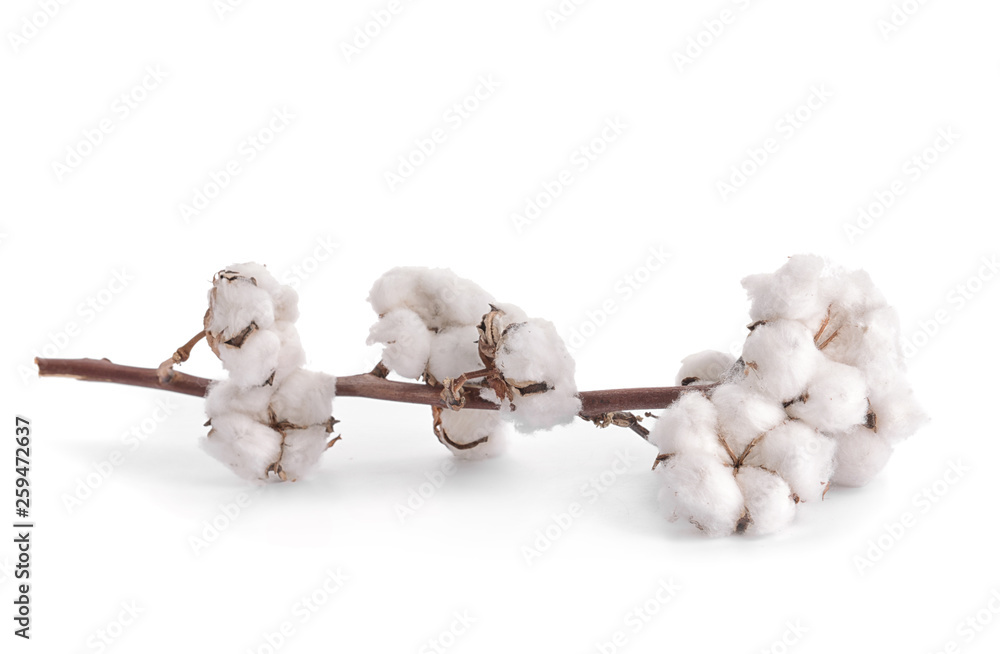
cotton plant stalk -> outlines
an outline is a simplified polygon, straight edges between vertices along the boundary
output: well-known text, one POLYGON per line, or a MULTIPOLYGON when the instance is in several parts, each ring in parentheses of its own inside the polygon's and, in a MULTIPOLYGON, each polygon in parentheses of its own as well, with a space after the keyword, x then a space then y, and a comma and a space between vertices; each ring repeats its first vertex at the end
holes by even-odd
POLYGON ((431 433, 456 457, 478 459, 500 456, 510 442, 510 432, 533 433, 568 424, 577 416, 600 426, 626 426, 658 448, 652 467, 659 480, 659 502, 666 519, 686 523, 710 536, 774 533, 792 521, 800 504, 821 501, 832 486, 864 486, 884 468, 894 447, 927 421, 905 377, 897 315, 864 271, 848 271, 818 256, 798 254, 773 273, 753 275, 742 280, 750 298, 749 332, 740 357, 707 350, 684 358, 673 387, 577 392, 574 361, 551 321, 527 315, 519 306, 499 301, 475 283, 443 268, 396 267, 375 281, 367 298, 377 317, 369 332, 368 345, 382 345, 382 360, 371 373, 338 378, 304 368, 306 358, 296 330, 298 295, 257 263, 232 264, 214 276, 203 330, 155 370, 137 369, 94 360, 38 360, 40 374, 133 384, 205 396, 209 430, 202 448, 241 477, 260 483, 298 480, 312 473, 335 441, 332 404, 336 394, 429 405, 431 433), (174 370, 203 337, 228 373, 221 381, 204 380, 174 370), (664 408, 659 415, 631 412, 664 408), (390 375, 416 382, 389 380, 390 375))

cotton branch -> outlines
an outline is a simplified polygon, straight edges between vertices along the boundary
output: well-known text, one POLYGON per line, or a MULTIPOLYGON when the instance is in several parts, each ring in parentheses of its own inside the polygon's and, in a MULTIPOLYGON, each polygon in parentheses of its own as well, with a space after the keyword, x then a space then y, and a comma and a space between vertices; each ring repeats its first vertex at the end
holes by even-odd
MULTIPOLYGON (((167 381, 162 381, 157 369, 133 367, 113 363, 106 359, 59 359, 35 358, 41 377, 69 377, 84 381, 104 382, 158 389, 200 397, 205 396, 211 380, 174 371, 167 381)), ((382 370, 377 369, 368 373, 337 377, 337 397, 362 397, 387 401, 446 407, 440 387, 385 379, 382 370)), ((583 407, 579 415, 586 419, 594 419, 611 413, 665 408, 691 387, 655 387, 586 391, 579 393, 583 407)), ((467 393, 465 409, 497 410, 499 405, 480 398, 477 393, 467 393)))

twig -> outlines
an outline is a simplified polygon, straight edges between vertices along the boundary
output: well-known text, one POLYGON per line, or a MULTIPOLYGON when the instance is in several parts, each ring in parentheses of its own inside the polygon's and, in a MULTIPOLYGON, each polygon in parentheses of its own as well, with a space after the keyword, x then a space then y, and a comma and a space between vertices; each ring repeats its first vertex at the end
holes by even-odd
MULTIPOLYGON (((35 358, 41 377, 55 376, 70 377, 80 380, 104 382, 158 389, 200 397, 205 395, 211 380, 175 371, 168 381, 160 381, 157 369, 140 368, 116 364, 106 359, 61 359, 35 358)), ((579 416, 585 418, 621 411, 660 409, 667 407, 685 392, 704 392, 706 386, 693 387, 664 387, 613 389, 581 392, 582 409, 579 416)), ((383 378, 377 369, 371 372, 337 378, 336 392, 338 397, 361 397, 390 401, 433 406, 445 406, 441 396, 441 388, 424 384, 394 381, 383 378)), ((479 397, 477 393, 467 393, 465 409, 498 410, 498 405, 479 397)))

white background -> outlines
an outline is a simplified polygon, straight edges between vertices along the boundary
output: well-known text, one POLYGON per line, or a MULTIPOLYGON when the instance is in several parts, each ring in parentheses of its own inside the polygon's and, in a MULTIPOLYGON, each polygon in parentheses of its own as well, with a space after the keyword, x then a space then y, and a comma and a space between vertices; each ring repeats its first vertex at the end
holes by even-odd
MULTIPOLYGON (((277 651, 417 651, 439 638, 455 652, 554 651, 939 652, 991 652, 1000 642, 996 549, 996 357, 997 284, 981 261, 997 255, 998 4, 985 1, 902 3, 891 30, 892 2, 587 2, 555 25, 547 14, 557 2, 403 2, 384 29, 368 24, 388 3, 245 2, 228 12, 209 0, 164 3, 70 2, 46 19, 38 2, 10 0, 1 15, 0 263, 4 281, 3 420, 10 424, 1 487, 11 490, 14 414, 33 420, 33 640, 23 643, 6 617, 3 640, 21 651, 269 651, 266 638, 288 621, 293 630, 277 651), (911 378, 934 421, 898 449, 885 471, 866 489, 832 491, 777 537, 710 540, 657 514, 652 448, 626 430, 598 430, 584 423, 514 440, 505 459, 460 465, 414 514, 402 521, 396 508, 452 460, 432 435, 428 409, 338 398, 334 407, 343 437, 311 479, 253 490, 197 448, 204 418, 200 400, 149 390, 33 377, 33 356, 108 357, 119 363, 154 366, 199 329, 211 276, 228 263, 256 259, 299 287, 302 335, 312 367, 340 375, 367 371, 379 354, 363 345, 373 316, 364 298, 373 279, 394 264, 445 266, 556 324, 576 348, 580 389, 671 384, 680 358, 699 349, 739 349, 747 320, 742 276, 775 269, 797 252, 816 252, 869 272, 901 314, 903 331, 914 344, 911 378), (574 180, 527 226, 511 219, 563 172, 574 180), (595 496, 591 485, 620 455, 628 466, 595 496), (402 155, 420 162, 400 184, 386 182, 402 155), (216 196, 209 182, 233 159, 240 170, 216 196), (437 128, 445 137, 423 161, 411 152, 437 128), (540 559, 523 556, 546 529, 557 537, 540 559), (197 216, 181 216, 200 190, 215 196, 197 216), (225 527, 198 553, 192 545, 213 521, 225 527), (734 192, 719 190, 741 164, 751 174, 734 192), (565 529, 551 526, 575 501, 584 512, 565 529), (378 35, 352 55, 344 50, 366 26, 378 35), (293 115, 273 136, 265 130, 275 110, 293 115), (330 570, 347 578, 329 597, 321 588, 330 570), (251 495, 233 520, 223 513, 243 492, 251 495), (671 580, 679 589, 660 603, 656 587, 671 580), (142 612, 121 630, 122 603, 142 612), (452 639, 456 613, 474 622, 452 639), (976 632, 958 625, 977 616, 989 625, 976 632), (316 595, 323 606, 303 612, 300 598, 316 595), (645 622, 633 612, 645 604, 659 610, 645 622), (583 147, 602 151, 581 171, 583 147), (269 140, 249 161, 249 138, 269 140), (610 301, 616 310, 604 320, 592 312, 610 301), (670 253, 666 266, 649 257, 655 249, 670 253), (916 525, 888 529, 909 512, 916 525), (945 474, 952 464, 969 469, 958 479, 945 474), (100 630, 119 637, 99 646, 100 630)), ((13 532, 7 524, 0 575, 5 617, 13 611, 13 532)), ((184 370, 218 378, 222 367, 202 345, 184 370)), ((5 490, 2 515, 13 517, 12 492, 5 490)))

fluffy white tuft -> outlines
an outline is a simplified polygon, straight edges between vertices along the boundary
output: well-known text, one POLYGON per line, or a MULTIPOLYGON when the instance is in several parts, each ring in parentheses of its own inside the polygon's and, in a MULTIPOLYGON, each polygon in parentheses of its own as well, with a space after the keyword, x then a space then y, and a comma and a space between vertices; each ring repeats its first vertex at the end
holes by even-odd
POLYGON ((244 414, 238 413, 228 413, 213 417, 211 431, 201 441, 202 446, 208 453, 231 469, 234 473, 248 480, 263 481, 268 480, 268 467, 281 455, 281 435, 267 426, 244 414))
POLYGON ((747 455, 746 464, 771 470, 783 478, 800 501, 820 501, 825 493, 833 473, 835 445, 834 441, 799 421, 789 421, 766 433, 747 455))
POLYGON ((432 333, 417 313, 405 307, 398 307, 385 312, 376 323, 372 325, 367 341, 368 346, 377 343, 383 344, 382 361, 389 369, 407 378, 419 379, 425 371, 430 353, 432 333))
POLYGON ((788 416, 780 403, 745 386, 737 384, 724 384, 712 389, 711 400, 718 413, 719 427, 721 433, 734 452, 739 455, 754 439, 784 422, 788 416))
POLYGON ((669 521, 684 520, 693 524, 711 537, 732 534, 744 510, 744 498, 730 468, 721 463, 713 456, 699 453, 675 454, 657 469, 662 481, 659 497, 661 510, 669 521))
POLYGON ((751 301, 750 318, 754 321, 766 321, 782 319, 802 321, 807 324, 812 324, 819 320, 826 311, 826 299, 821 291, 819 280, 827 264, 822 257, 813 255, 794 256, 775 272, 751 275, 743 279, 742 283, 751 301))
POLYGON ((744 345, 742 358, 746 366, 741 379, 753 389, 781 401, 791 400, 802 394, 823 357, 815 346, 812 333, 801 323, 793 320, 777 319, 756 326, 748 336, 744 345))
POLYGON ((430 354, 426 369, 439 383, 446 378, 453 378, 467 372, 482 368, 483 364, 478 353, 478 343, 479 333, 474 325, 446 328, 433 335, 430 347, 430 354))
POLYGON ((867 397, 868 389, 864 375, 856 368, 829 360, 824 360, 803 395, 787 407, 788 414, 825 433, 833 433, 846 430, 865 421, 869 405, 867 397))
POLYGON ((892 446, 887 440, 871 430, 864 427, 859 426, 835 436, 837 446, 835 471, 833 477, 834 483, 850 487, 866 486, 884 467, 891 456, 892 446))
POLYGON ((475 283, 460 277, 450 270, 442 268, 398 267, 388 271, 374 283, 369 293, 368 300, 374 310, 380 316, 395 308, 407 308, 417 313, 429 329, 437 330, 445 327, 477 324, 484 314, 489 311, 493 298, 475 283))
POLYGON ((735 362, 736 358, 725 352, 707 350, 687 356, 681 361, 682 365, 676 376, 675 385, 696 385, 716 383, 722 379, 726 372, 730 370, 735 362))
POLYGON ((744 466, 738 472, 736 480, 743 495, 747 518, 745 533, 749 535, 766 535, 779 531, 793 520, 795 513, 795 504, 790 487, 779 475, 763 469, 751 466, 744 466))
POLYGON ((710 455, 721 462, 729 460, 719 437, 718 414, 715 404, 699 392, 687 392, 660 414, 648 436, 649 442, 657 446, 661 454, 698 453, 710 455))
POLYGON ((522 395, 511 402, 504 400, 501 412, 509 415, 518 431, 530 432, 572 422, 581 409, 574 377, 576 364, 552 323, 546 320, 535 318, 506 327, 496 354, 496 367, 513 386, 531 384, 522 388, 522 395), (542 383, 547 389, 540 392, 533 388, 542 383))

